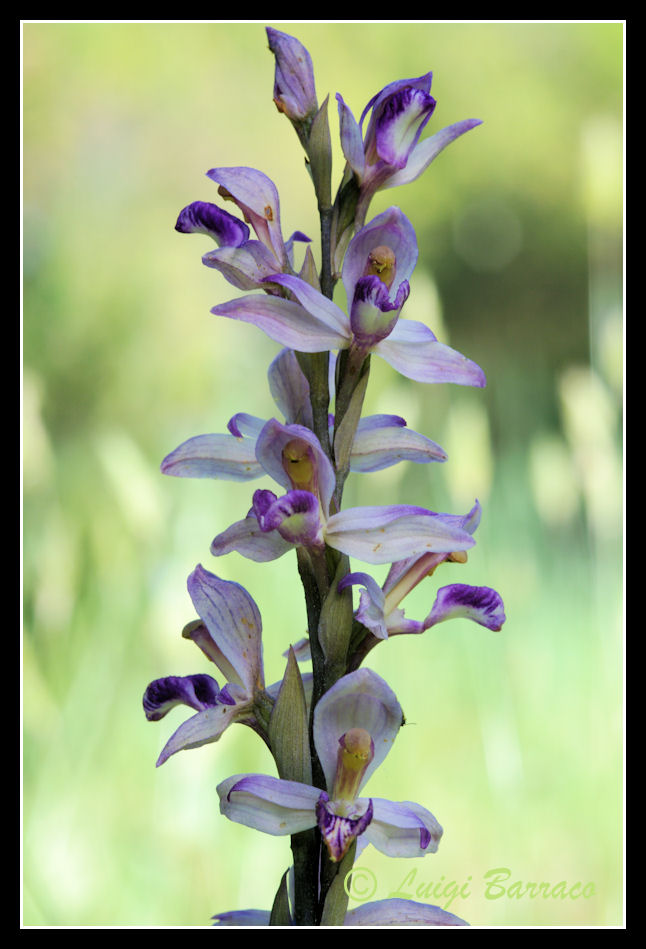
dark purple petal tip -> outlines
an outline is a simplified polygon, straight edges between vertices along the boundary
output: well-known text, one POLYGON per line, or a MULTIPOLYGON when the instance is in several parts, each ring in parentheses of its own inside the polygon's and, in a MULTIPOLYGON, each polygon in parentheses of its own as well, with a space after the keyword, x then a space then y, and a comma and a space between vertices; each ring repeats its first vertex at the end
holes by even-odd
POLYGON ((175 229, 181 233, 204 233, 210 236, 221 246, 227 246, 238 247, 248 241, 250 233, 247 225, 236 217, 212 203, 198 201, 190 204, 181 211, 176 222, 175 229))
POLYGON ((161 719, 174 707, 179 704, 184 704, 198 711, 218 705, 219 687, 215 679, 205 674, 198 674, 181 677, 171 676, 155 680, 148 685, 143 697, 143 706, 146 717, 149 721, 156 721, 161 719))

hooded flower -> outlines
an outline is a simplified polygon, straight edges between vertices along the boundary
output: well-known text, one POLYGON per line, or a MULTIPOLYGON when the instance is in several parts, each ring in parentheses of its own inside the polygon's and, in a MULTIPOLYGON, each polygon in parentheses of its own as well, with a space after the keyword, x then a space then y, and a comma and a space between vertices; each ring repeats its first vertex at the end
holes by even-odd
POLYGON ((220 196, 235 203, 243 214, 244 222, 213 203, 199 201, 191 203, 180 212, 174 229, 182 233, 202 233, 211 237, 219 248, 206 254, 201 258, 205 265, 218 270, 231 283, 242 291, 257 288, 271 289, 261 281, 278 271, 293 273, 293 241, 309 242, 309 238, 296 230, 285 244, 283 240, 280 222, 280 208, 278 192, 273 182, 259 170, 245 167, 213 168, 206 175, 219 185, 220 196), (250 239, 249 223, 258 239, 250 239))
POLYGON ((173 676, 155 680, 147 688, 142 701, 147 720, 158 721, 176 705, 185 703, 197 713, 181 725, 168 740, 157 761, 158 767, 178 751, 217 741, 228 726, 234 722, 241 722, 257 729, 254 707, 255 696, 264 690, 264 679, 261 636, 262 626, 260 614, 254 601, 247 591, 237 583, 223 580, 198 565, 188 579, 188 590, 200 620, 189 623, 182 632, 184 637, 193 640, 226 678, 227 683, 221 690, 215 679, 208 675, 173 676))
POLYGON ((340 861, 355 838, 361 837, 389 856, 419 857, 436 851, 443 831, 432 814, 420 805, 409 801, 396 803, 380 799, 359 797, 360 791, 386 756, 402 723, 402 709, 386 682, 369 669, 361 669, 339 679, 317 703, 314 715, 314 742, 326 781, 326 790, 301 783, 258 774, 236 775, 218 785, 221 812, 230 819, 272 835, 291 835, 315 826, 319 827, 333 861, 340 861))
POLYGON ((345 157, 360 188, 356 217, 359 227, 363 223, 371 198, 378 190, 409 183, 418 178, 445 147, 464 133, 480 124, 482 120, 472 119, 460 121, 437 132, 421 142, 421 136, 436 107, 436 101, 430 93, 432 72, 416 78, 395 81, 385 87, 368 102, 358 123, 341 96, 337 93, 342 146, 345 157), (367 126, 363 135, 364 121, 369 114, 367 126))
POLYGON ((292 299, 266 294, 250 294, 213 307, 211 313, 254 324, 274 340, 298 352, 315 352, 346 349, 360 362, 369 352, 375 352, 403 375, 417 381, 429 383, 451 382, 456 384, 482 387, 486 381, 483 371, 472 361, 439 341, 424 323, 400 318, 401 310, 409 295, 409 279, 417 260, 418 252, 414 230, 399 208, 392 206, 359 231, 350 243, 344 260, 342 276, 347 298, 349 316, 335 303, 299 277, 284 273, 276 273, 262 281, 288 290, 292 299))

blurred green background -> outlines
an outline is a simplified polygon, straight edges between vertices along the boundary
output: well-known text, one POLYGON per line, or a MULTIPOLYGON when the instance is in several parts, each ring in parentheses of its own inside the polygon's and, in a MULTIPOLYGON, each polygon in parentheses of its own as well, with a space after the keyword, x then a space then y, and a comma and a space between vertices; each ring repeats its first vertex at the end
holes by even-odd
MULTIPOLYGON (((145 721, 140 701, 147 682, 162 675, 210 672, 201 653, 179 633, 194 614, 184 581, 197 563, 248 587, 263 612, 267 682, 283 676, 282 652, 305 632, 305 611, 293 557, 258 565, 232 554, 215 562, 208 551, 212 537, 246 512, 253 487, 272 487, 270 479, 250 485, 163 478, 158 467, 163 456, 190 435, 222 430, 236 410, 267 417, 272 411, 265 371, 279 347, 252 327, 212 317, 209 308, 237 294, 220 275, 200 264, 210 240, 173 231, 178 211, 192 200, 219 200, 205 172, 213 166, 248 165, 262 169, 279 187, 284 234, 300 229, 318 238, 317 211, 296 135, 272 103, 274 65, 263 30, 267 24, 297 36, 312 53, 320 102, 330 92, 336 181, 343 170, 334 95, 338 90, 358 118, 366 102, 389 81, 433 71, 437 108, 425 134, 469 116, 485 123, 448 148, 416 183, 376 195, 370 216, 398 203, 417 229, 420 257, 405 315, 426 321, 439 337, 481 364, 489 377, 486 390, 418 386, 374 358, 366 411, 398 413, 449 451, 447 465, 403 466, 349 480, 344 504, 406 502, 463 514, 478 496, 485 512, 467 566, 447 565, 438 585, 456 581, 494 586, 504 597, 508 621, 499 634, 461 620, 378 646, 367 662, 395 688, 409 722, 367 790, 374 796, 419 801, 433 811, 446 830, 438 854, 421 861, 388 860, 370 849, 359 860, 377 879, 376 899, 390 895, 413 869, 407 889, 467 882, 470 895, 449 905, 473 925, 616 925, 622 922, 622 82, 622 23, 31 23, 24 23, 24 568, 23 709, 24 734, 23 916, 25 926, 208 926, 212 913, 247 907, 268 908, 290 856, 289 843, 227 822, 218 812, 215 785, 231 773, 274 770, 268 751, 249 729, 233 727, 219 743, 178 755, 156 771, 156 756, 184 714, 181 708, 156 725, 145 721), (590 898, 484 898, 483 875, 498 866, 510 869, 509 882, 593 883, 590 898)), ((405 601, 409 617, 425 617, 438 584, 430 579, 405 601)))

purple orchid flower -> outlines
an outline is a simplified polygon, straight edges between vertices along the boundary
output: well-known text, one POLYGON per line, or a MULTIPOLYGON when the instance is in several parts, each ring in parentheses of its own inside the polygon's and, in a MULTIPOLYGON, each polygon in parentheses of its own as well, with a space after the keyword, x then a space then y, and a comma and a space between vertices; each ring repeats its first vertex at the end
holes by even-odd
POLYGON ((182 233, 203 233, 213 238, 219 247, 201 258, 204 264, 217 270, 231 283, 239 289, 248 290, 259 288, 271 291, 263 281, 278 270, 293 273, 293 245, 295 241, 309 242, 310 238, 299 231, 294 232, 287 242, 283 241, 280 220, 280 208, 278 192, 273 182, 259 170, 245 167, 213 168, 206 175, 219 185, 219 192, 222 197, 235 203, 242 212, 244 218, 254 229, 257 240, 249 239, 249 228, 247 224, 212 203, 198 201, 190 204, 180 212, 174 229, 182 233))
POLYGON ((478 119, 463 120, 441 130, 423 141, 419 140, 436 107, 436 101, 430 93, 432 72, 417 78, 392 82, 385 87, 368 102, 358 123, 341 96, 337 94, 342 149, 360 187, 356 219, 360 225, 363 221, 372 196, 379 190, 409 183, 417 179, 444 148, 460 136, 481 123, 478 119), (369 112, 370 116, 364 137, 362 130, 364 121, 369 112))
POLYGON ((360 669, 341 678, 320 699, 315 708, 313 730, 314 742, 325 777, 327 790, 301 783, 258 774, 234 775, 218 785, 221 812, 231 820, 273 835, 291 835, 318 825, 333 862, 341 860, 354 839, 360 836, 387 855, 417 857, 436 851, 443 831, 433 815, 419 804, 408 802, 396 803, 380 799, 359 797, 360 791, 387 754, 402 723, 402 710, 394 694, 385 681, 369 669, 360 669))
POLYGON ((306 281, 289 273, 277 273, 262 282, 281 286, 290 292, 292 299, 266 294, 247 295, 211 308, 214 314, 256 325, 271 338, 295 351, 312 352, 346 349, 360 362, 369 352, 375 352, 405 377, 422 382, 456 384, 481 387, 487 384, 482 369, 466 357, 439 341, 424 323, 399 317, 409 293, 409 279, 419 255, 414 230, 399 208, 391 207, 359 231, 350 243, 344 261, 342 275, 350 316, 306 281))
MULTIPOLYGON (((432 575, 440 564, 449 560, 463 562, 467 560, 464 551, 426 553, 393 563, 382 588, 369 574, 359 572, 347 574, 339 583, 339 591, 356 584, 363 587, 355 617, 378 639, 385 639, 393 635, 407 633, 419 634, 443 621, 460 617, 468 618, 493 631, 499 631, 505 621, 504 605, 500 596, 494 589, 463 584, 450 584, 438 590, 433 608, 422 622, 408 619, 399 605, 403 598, 425 578, 432 575)), ((467 515, 455 517, 455 523, 468 533, 473 534, 480 522, 481 509, 478 501, 467 515)))
MULTIPOLYGON (((469 926, 467 922, 444 909, 429 904, 401 898, 391 898, 378 901, 365 903, 347 912, 343 925, 351 927, 365 926, 376 927, 391 926, 395 927, 430 926, 469 926)), ((212 917, 214 926, 237 927, 267 927, 270 923, 271 911, 248 909, 217 914, 212 917)))
MULTIPOLYGON (((215 679, 208 675, 172 676, 156 680, 147 687, 142 701, 147 720, 158 721, 178 704, 184 704, 198 712, 177 729, 166 744, 157 761, 157 767, 178 751, 198 747, 218 740, 229 725, 237 721, 258 730, 254 712, 255 695, 265 689, 262 653, 262 623, 258 608, 250 594, 239 584, 221 579, 198 565, 188 579, 188 590, 200 620, 189 623, 183 631, 183 636, 194 641, 226 678, 227 683, 221 690, 215 679)), ((270 695, 278 690, 280 683, 266 690, 270 695)))

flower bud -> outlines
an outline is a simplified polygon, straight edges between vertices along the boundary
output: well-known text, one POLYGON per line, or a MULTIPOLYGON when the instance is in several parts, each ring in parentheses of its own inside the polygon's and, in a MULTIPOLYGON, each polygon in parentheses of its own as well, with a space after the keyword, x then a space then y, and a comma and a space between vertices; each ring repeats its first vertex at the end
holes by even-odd
POLYGON ((300 123, 312 117, 318 110, 312 63, 309 53, 301 43, 295 38, 271 28, 266 28, 270 51, 274 54, 276 62, 274 88, 274 102, 278 110, 283 113, 293 122, 300 123))

